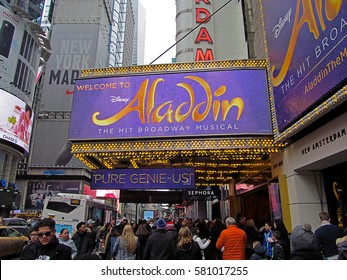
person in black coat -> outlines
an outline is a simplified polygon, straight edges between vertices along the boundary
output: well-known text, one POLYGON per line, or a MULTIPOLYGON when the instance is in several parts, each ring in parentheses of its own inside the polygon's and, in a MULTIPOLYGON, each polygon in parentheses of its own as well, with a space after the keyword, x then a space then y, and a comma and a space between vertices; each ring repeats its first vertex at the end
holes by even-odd
POLYGON ((290 241, 288 232, 285 225, 282 220, 278 219, 277 218, 274 222, 274 229, 280 233, 281 237, 281 244, 283 248, 284 255, 284 259, 287 260, 289 259, 290 253, 290 241))
POLYGON ((178 241, 177 246, 176 255, 175 259, 182 260, 200 260, 202 259, 202 255, 201 250, 199 244, 195 241, 193 240, 192 233, 189 228, 190 227, 184 226, 179 230, 178 235, 178 241))
POLYGON ((140 245, 140 252, 138 258, 139 259, 143 259, 144 252, 147 242, 148 239, 151 233, 150 232, 147 228, 147 224, 143 222, 141 222, 135 234, 138 238, 140 245))
POLYGON ((143 257, 144 260, 170 260, 174 259, 175 255, 175 251, 174 240, 171 234, 167 234, 165 229, 166 223, 164 219, 160 218, 155 225, 157 228, 148 238, 143 257))
POLYGON ((22 252, 20 259, 23 260, 71 260, 71 248, 65 245, 60 243, 55 235, 55 221, 50 218, 44 218, 37 224, 38 230, 38 242, 26 246, 22 252))
POLYGON ((210 246, 212 250, 212 259, 215 260, 222 260, 222 253, 221 251, 216 249, 216 243, 222 231, 227 228, 226 227, 225 224, 223 224, 221 219, 217 218, 216 218, 213 223, 211 230, 211 242, 210 246))
POLYGON ((304 225, 299 225, 295 227, 291 234, 290 243, 291 252, 290 259, 293 260, 322 260, 323 257, 320 251, 316 236, 312 231, 312 228, 310 224, 302 224, 304 225))
POLYGON ((93 251, 93 242, 91 238, 91 234, 86 229, 86 223, 84 222, 79 222, 76 227, 77 231, 72 237, 71 239, 74 241, 77 248, 77 256, 88 253, 92 253, 93 251))

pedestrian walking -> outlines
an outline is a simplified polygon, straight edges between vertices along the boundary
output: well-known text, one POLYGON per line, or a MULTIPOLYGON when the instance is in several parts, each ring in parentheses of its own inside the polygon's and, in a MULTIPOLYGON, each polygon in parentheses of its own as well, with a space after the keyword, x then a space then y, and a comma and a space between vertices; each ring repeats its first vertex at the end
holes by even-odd
POLYGON ((25 260, 71 260, 71 248, 63 244, 60 244, 57 237, 55 235, 55 221, 50 218, 45 218, 37 223, 38 231, 38 242, 32 244, 32 246, 26 246, 22 252, 20 259, 25 260))
POLYGON ((189 227, 185 226, 179 230, 178 235, 178 240, 176 254, 176 258, 174 259, 183 260, 201 260, 202 258, 201 250, 197 242, 193 240, 192 232, 190 231, 189 227))
POLYGON ((115 260, 133 260, 137 259, 140 254, 140 246, 139 242, 138 237, 134 235, 134 231, 131 225, 128 224, 124 226, 122 234, 120 237, 118 237, 114 246, 112 255, 113 255, 115 260))
POLYGON ((221 250, 224 248, 222 256, 222 260, 245 260, 245 252, 247 244, 247 239, 246 234, 243 229, 238 228, 236 224, 236 220, 232 217, 228 217, 225 222, 226 222, 227 229, 223 230, 220 235, 219 239, 217 240, 216 247, 217 249, 221 250))
POLYGON ((290 259, 295 260, 322 260, 323 258, 318 245, 317 239, 315 235, 312 231, 312 228, 310 224, 302 224, 304 225, 299 225, 295 227, 291 234, 290 244, 291 252, 290 259))
POLYGON ((318 240, 318 244, 325 259, 332 260, 336 260, 338 257, 338 247, 336 244, 336 239, 344 237, 343 230, 339 227, 330 223, 330 216, 328 212, 319 212, 319 216, 321 223, 320 228, 316 229, 315 234, 318 240))
POLYGON ((144 253, 143 260, 170 260, 174 259, 175 255, 175 251, 174 240, 171 234, 167 234, 165 229, 166 223, 164 219, 160 218, 155 224, 156 228, 148 238, 144 253))
POLYGON ((74 242, 69 236, 69 232, 67 228, 63 228, 60 232, 58 239, 60 243, 70 247, 71 249, 71 258, 74 260, 77 254, 77 248, 74 242))
POLYGON ((77 253, 76 257, 79 255, 93 252, 93 243, 91 239, 90 233, 86 228, 86 223, 84 222, 79 222, 76 227, 77 230, 71 239, 73 240, 77 248, 77 253))

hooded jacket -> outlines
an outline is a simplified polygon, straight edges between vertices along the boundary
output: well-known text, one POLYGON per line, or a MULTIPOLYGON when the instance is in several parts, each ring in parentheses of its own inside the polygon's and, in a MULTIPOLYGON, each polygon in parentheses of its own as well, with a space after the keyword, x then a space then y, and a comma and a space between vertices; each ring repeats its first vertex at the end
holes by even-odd
POLYGON ((201 250, 198 243, 196 241, 192 240, 190 242, 183 244, 182 248, 177 248, 177 250, 176 259, 181 260, 201 260, 202 258, 201 250))
POLYGON ((60 244, 57 238, 54 235, 52 242, 47 245, 42 245, 41 243, 37 242, 25 247, 21 255, 20 259, 23 260, 71 260, 71 248, 63 244, 60 244))

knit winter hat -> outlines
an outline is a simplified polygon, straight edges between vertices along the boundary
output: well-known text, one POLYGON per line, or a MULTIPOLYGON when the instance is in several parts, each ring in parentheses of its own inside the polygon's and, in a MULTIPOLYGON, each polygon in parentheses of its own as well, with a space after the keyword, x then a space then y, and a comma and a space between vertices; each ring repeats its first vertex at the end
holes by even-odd
POLYGON ((291 238, 290 242, 291 246, 291 251, 306 250, 313 250, 317 249, 317 241, 315 236, 313 232, 312 233, 312 228, 310 224, 302 224, 304 225, 299 225, 295 227, 291 234, 291 238))
POLYGON ((156 225, 158 229, 164 229, 166 227, 166 223, 164 219, 160 218, 155 224, 156 225))

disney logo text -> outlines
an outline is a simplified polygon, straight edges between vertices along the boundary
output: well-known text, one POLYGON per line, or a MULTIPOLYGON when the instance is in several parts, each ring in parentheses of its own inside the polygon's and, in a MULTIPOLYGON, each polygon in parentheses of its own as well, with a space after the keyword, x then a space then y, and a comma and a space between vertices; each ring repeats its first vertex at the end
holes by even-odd
POLYGON ((110 96, 111 98, 111 102, 122 102, 127 103, 129 100, 129 98, 122 98, 119 96, 110 96))
POLYGON ((277 38, 280 34, 280 33, 284 26, 287 21, 290 22, 290 18, 292 10, 291 7, 286 14, 283 20, 281 17, 279 20, 279 24, 275 25, 274 29, 273 27, 274 37, 277 38))

